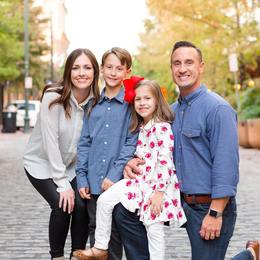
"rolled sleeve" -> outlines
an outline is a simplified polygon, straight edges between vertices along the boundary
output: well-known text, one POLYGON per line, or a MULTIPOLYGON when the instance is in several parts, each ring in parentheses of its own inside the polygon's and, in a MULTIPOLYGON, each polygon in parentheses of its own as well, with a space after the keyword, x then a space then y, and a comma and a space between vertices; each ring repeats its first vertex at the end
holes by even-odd
POLYGON ((214 111, 214 115, 210 117, 212 121, 210 123, 210 147, 212 159, 212 198, 218 198, 234 196, 236 195, 237 185, 239 177, 239 161, 238 146, 237 123, 237 119, 235 111, 230 107, 225 105, 221 105, 214 111))

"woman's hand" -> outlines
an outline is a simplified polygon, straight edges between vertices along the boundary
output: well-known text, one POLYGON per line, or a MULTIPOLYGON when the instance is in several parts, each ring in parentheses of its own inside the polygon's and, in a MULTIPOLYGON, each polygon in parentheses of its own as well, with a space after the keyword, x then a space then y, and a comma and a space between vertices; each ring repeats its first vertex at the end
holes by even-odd
POLYGON ((75 194, 73 189, 68 189, 68 190, 61 192, 60 191, 59 207, 64 209, 63 210, 65 213, 66 211, 70 214, 72 212, 74 208, 75 194))
POLYGON ((90 199, 91 197, 90 193, 89 188, 80 188, 79 191, 80 197, 83 199, 90 199))
POLYGON ((157 215, 155 216, 159 216, 163 209, 163 198, 164 192, 157 191, 151 196, 150 201, 150 209, 151 213, 157 215))

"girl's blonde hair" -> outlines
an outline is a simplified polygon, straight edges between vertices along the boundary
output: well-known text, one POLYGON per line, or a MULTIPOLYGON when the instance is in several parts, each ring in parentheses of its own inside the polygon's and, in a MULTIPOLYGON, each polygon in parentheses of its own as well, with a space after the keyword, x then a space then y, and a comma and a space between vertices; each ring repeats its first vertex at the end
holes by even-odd
MULTIPOLYGON (((139 82, 135 88, 136 89, 143 86, 148 86, 150 89, 153 96, 156 100, 157 101, 156 108, 154 112, 153 117, 156 121, 163 122, 167 122, 171 123, 174 119, 174 114, 169 105, 165 99, 161 91, 161 89, 159 85, 156 81, 152 80, 143 80, 139 82)), ((130 131, 132 132, 137 131, 141 123, 143 123, 143 118, 135 111, 134 104, 132 106, 132 119, 130 127, 130 131)))

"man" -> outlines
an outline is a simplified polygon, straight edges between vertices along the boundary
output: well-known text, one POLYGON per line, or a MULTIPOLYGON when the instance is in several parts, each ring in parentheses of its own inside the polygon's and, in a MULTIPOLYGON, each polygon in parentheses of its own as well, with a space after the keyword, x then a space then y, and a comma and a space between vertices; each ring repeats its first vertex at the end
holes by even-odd
MULTIPOLYGON (((190 42, 182 41, 174 45, 171 56, 171 70, 174 81, 179 88, 180 94, 178 101, 173 104, 172 108, 175 113, 175 120, 172 127, 175 138, 174 160, 182 193, 183 205, 187 218, 186 229, 190 240, 193 260, 223 260, 231 237, 233 233, 236 219, 236 203, 235 198, 238 180, 238 167, 239 163, 236 113, 228 103, 218 95, 208 90, 201 82, 201 77, 204 67, 201 51, 190 42)), ((124 211, 124 220, 121 213, 123 209, 118 205, 115 216, 122 237, 126 236, 131 237, 130 233, 126 234, 125 227, 126 216, 124 211)), ((137 164, 143 162, 139 159, 132 159, 125 168, 125 177, 134 178, 133 171, 138 171, 137 164)), ((135 230, 142 224, 136 221, 135 230)), ((141 259, 149 259, 149 255, 145 257, 141 259)))

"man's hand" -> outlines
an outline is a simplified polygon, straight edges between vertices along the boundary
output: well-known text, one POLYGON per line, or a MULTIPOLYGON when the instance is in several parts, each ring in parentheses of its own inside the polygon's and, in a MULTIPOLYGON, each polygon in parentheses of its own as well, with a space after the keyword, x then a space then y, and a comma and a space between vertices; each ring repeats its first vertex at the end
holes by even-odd
POLYGON ((107 178, 106 177, 103 181, 103 182, 101 187, 103 191, 105 191, 109 188, 115 183, 113 182, 107 178))
POLYGON ((129 161, 128 162, 125 167, 123 172, 124 178, 133 179, 135 179, 137 174, 138 175, 141 174, 140 170, 138 166, 143 164, 146 162, 142 159, 138 158, 134 158, 129 161))
POLYGON ((83 199, 90 199, 91 197, 89 190, 89 188, 80 188, 79 191, 80 197, 83 199))
POLYGON ((66 210, 69 214, 73 211, 74 207, 74 203, 75 197, 74 190, 71 188, 65 191, 61 192, 60 193, 59 204, 59 208, 63 208, 63 211, 66 212, 66 210))
POLYGON ((220 236, 220 233, 222 225, 222 216, 216 218, 211 216, 207 214, 203 220, 200 232, 201 238, 207 240, 211 239, 212 240, 220 236))

